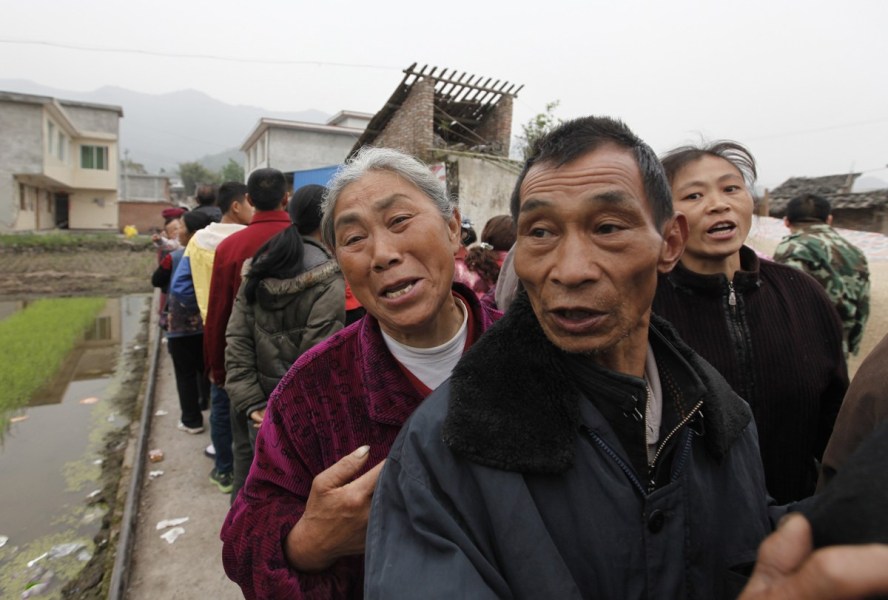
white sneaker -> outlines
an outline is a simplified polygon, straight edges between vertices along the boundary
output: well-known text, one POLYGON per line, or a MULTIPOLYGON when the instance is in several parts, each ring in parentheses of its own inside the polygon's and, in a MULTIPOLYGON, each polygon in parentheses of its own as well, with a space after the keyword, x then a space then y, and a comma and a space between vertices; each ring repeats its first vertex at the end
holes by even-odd
POLYGON ((204 432, 204 426, 196 427, 188 427, 184 425, 180 420, 177 425, 177 429, 181 431, 186 432, 192 434, 199 434, 204 432))
POLYGON ((214 445, 212 443, 206 447, 204 451, 205 456, 215 459, 216 453, 214 445))

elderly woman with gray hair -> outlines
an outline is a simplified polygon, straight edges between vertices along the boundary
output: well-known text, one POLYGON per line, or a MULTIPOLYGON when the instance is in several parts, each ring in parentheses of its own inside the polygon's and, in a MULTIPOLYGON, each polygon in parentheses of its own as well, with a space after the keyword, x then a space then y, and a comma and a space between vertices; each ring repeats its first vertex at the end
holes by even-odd
POLYGON ((470 289, 453 281, 454 255, 459 247, 460 214, 438 181, 421 161, 390 149, 364 148, 340 170, 329 185, 321 227, 324 242, 331 248, 352 290, 368 312, 366 316, 302 355, 272 393, 256 445, 256 456, 243 489, 230 510, 222 530, 224 566, 229 577, 239 584, 246 598, 357 598, 362 596, 364 543, 371 496, 383 462, 403 423, 427 395, 447 378, 465 351, 501 314, 482 306, 470 289))

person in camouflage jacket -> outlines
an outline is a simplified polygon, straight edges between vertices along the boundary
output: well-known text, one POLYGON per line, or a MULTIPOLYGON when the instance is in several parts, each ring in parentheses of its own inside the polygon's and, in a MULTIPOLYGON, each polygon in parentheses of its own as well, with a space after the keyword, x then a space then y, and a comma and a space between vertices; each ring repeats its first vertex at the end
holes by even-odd
POLYGON ((869 314, 870 288, 868 264, 863 252, 840 235, 831 225, 832 219, 830 202, 825 198, 811 193, 794 197, 788 204, 784 223, 792 232, 778 244, 773 257, 775 261, 798 268, 815 278, 823 287, 835 306, 843 324, 845 353, 857 354, 869 314))

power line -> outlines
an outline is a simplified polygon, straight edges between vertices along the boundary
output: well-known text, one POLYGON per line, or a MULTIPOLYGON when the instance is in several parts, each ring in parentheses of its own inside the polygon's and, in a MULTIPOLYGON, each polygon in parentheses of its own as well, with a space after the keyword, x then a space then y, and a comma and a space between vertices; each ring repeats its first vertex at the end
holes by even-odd
POLYGON ((745 141, 759 141, 805 134, 822 132, 848 128, 853 127, 883 123, 888 122, 888 118, 881 118, 865 121, 861 121, 809 129, 792 131, 745 138, 745 141))
POLYGON ((310 65, 328 67, 364 68, 402 71, 402 67, 384 65, 332 62, 308 60, 270 59, 249 58, 204 54, 179 53, 127 48, 96 47, 37 40, 0 39, 0 43, 51 47, 71 50, 104 53, 132 54, 170 58, 208 60, 227 62, 278 65, 310 65))

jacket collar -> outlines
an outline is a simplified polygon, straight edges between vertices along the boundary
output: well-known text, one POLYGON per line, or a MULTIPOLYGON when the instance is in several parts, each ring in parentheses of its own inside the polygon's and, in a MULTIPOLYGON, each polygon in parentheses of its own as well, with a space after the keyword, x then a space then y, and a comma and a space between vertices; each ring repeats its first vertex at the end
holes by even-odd
POLYGON ((250 225, 254 225, 258 223, 269 222, 283 222, 290 223, 289 215, 285 210, 257 211, 254 214, 250 222, 250 225))
MULTIPOLYGON (((581 395, 565 367, 565 353, 548 341, 535 316, 526 294, 522 290, 513 302, 507 314, 470 349, 452 373, 450 406, 443 427, 443 440, 455 452, 476 463, 504 470, 540 474, 562 473, 573 465, 576 437, 580 425, 579 404, 581 395)), ((667 322, 652 315, 650 339, 656 353, 672 352, 670 363, 684 370, 681 379, 692 379, 702 395, 706 447, 717 461, 721 459, 752 418, 748 405, 734 393, 718 373, 680 340, 667 322)), ((600 369, 602 389, 628 385, 628 376, 600 369)))
MULTIPOLYGON (((665 276, 673 286, 708 295, 720 295, 725 293, 728 288, 728 278, 723 274, 706 275, 697 273, 686 268, 680 261, 671 272, 665 276)), ((754 251, 746 246, 742 246, 740 250, 741 269, 736 272, 732 281, 735 290, 741 293, 756 289, 761 286, 760 275, 760 260, 754 251)))
MULTIPOLYGON (((360 362, 363 383, 368 397, 368 409, 371 420, 385 424, 401 426, 421 402, 423 398, 403 373, 383 340, 378 321, 368 313, 358 322, 361 350, 360 362)), ((497 311, 482 305, 469 287, 455 281, 451 287, 468 303, 475 329, 478 333, 486 331, 502 314, 497 311)))
POLYGON ((305 291, 336 276, 340 273, 340 268, 337 262, 329 259, 327 262, 301 273, 294 277, 283 279, 269 277, 262 280, 256 291, 256 298, 263 307, 271 310, 280 309, 295 300, 305 291))

